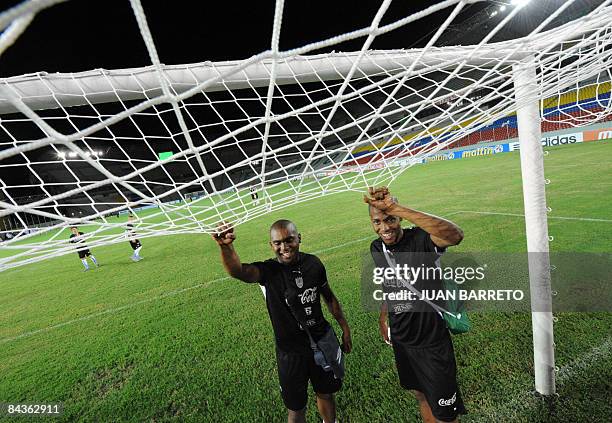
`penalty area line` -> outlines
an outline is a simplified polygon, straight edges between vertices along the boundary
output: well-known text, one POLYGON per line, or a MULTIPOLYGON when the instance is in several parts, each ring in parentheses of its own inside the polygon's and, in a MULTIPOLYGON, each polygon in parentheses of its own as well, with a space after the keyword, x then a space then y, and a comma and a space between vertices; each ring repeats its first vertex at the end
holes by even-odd
MULTIPOLYGON (((466 210, 461 210, 449 214, 448 216, 452 215, 469 213, 473 214, 492 215, 508 216, 519 217, 525 217, 525 214, 508 213, 498 212, 470 211, 466 210)), ((612 223, 612 219, 588 218, 574 217, 552 216, 548 215, 546 219, 570 220, 583 221, 601 222, 608 223, 612 223)))
MULTIPOLYGON (((113 314, 141 305, 181 294, 188 291, 207 287, 211 284, 231 279, 229 276, 226 276, 192 286, 167 292, 158 296, 138 301, 133 303, 129 303, 122 306, 104 310, 74 319, 63 322, 43 328, 27 332, 11 337, 0 339, 0 345, 13 341, 25 338, 42 333, 47 332, 77 323, 90 320, 101 316, 113 314)), ((312 252, 314 254, 321 254, 364 241, 369 239, 373 239, 373 236, 371 236, 349 241, 345 243, 312 252)))
POLYGON ((12 337, 0 339, 0 344, 9 342, 57 329, 73 324, 89 320, 105 315, 112 314, 140 305, 180 294, 192 290, 206 287, 211 284, 225 280, 230 279, 230 277, 224 277, 185 288, 183 288, 165 293, 161 295, 131 303, 119 307, 108 309, 81 317, 43 328, 28 332, 12 337))

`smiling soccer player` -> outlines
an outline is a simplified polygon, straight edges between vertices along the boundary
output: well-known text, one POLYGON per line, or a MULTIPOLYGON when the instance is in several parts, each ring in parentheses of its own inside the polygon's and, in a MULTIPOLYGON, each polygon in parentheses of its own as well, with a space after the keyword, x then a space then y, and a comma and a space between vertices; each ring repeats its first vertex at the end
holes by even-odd
MULTIPOLYGON (((456 377, 457 370, 452 341, 443 317, 424 301, 409 300, 397 302, 382 301, 379 321, 380 332, 385 342, 392 345, 401 386, 413 393, 419 404, 421 415, 425 423, 446 422, 456 422, 459 415, 466 413, 456 377)), ((370 188, 369 193, 364 199, 368 206, 372 228, 379 237, 371 243, 371 253, 377 267, 382 268, 390 267, 394 264, 407 265, 412 269, 421 266, 438 267, 438 259, 448 247, 459 244, 463 238, 463 233, 458 226, 447 220, 400 205, 386 187, 370 188), (412 228, 402 228, 402 218, 416 225, 412 228)), ((438 278, 429 279, 417 278, 408 282, 419 291, 441 288, 442 281, 438 278)))
POLYGON ((286 220, 278 220, 270 227, 270 245, 276 258, 249 264, 241 263, 233 245, 236 238, 233 228, 223 226, 213 237, 220 247, 222 262, 229 275, 244 282, 260 284, 264 293, 267 307, 275 336, 277 365, 282 398, 287 409, 289 423, 304 423, 308 395, 307 391, 309 380, 316 394, 318 410, 326 423, 335 423, 336 413, 334 394, 340 390, 343 376, 336 374, 336 368, 321 366, 322 341, 332 338, 336 344, 333 358, 341 357, 338 344, 332 329, 322 313, 320 297, 322 296, 329 310, 342 329, 342 350, 346 353, 351 352, 352 344, 350 330, 339 303, 328 283, 325 267, 317 257, 300 251, 301 236, 293 222, 286 220))

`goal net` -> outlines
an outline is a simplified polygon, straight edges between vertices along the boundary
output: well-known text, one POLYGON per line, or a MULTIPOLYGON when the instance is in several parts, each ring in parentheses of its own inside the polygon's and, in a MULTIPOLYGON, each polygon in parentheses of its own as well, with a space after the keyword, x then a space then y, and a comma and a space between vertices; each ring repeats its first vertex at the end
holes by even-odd
MULTIPOLYGON (((136 215, 138 237, 188 233, 212 233, 222 221, 238 225, 264 214, 321 196, 348 191, 362 192, 369 186, 389 184, 403 171, 461 147, 517 137, 516 110, 532 99, 515 95, 513 68, 529 59, 537 71, 538 93, 531 93, 540 103, 542 128, 547 131, 604 122, 611 116, 610 91, 612 12, 607 1, 578 20, 554 26, 575 1, 566 1, 524 38, 498 42, 494 38, 521 10, 514 7, 472 46, 436 47, 470 1, 449 0, 391 23, 380 23, 390 3, 386 0, 368 27, 287 51, 278 50, 283 2, 277 2, 270 49, 245 60, 162 66, 140 0, 132 0, 132 7, 151 60, 151 67, 50 74, 42 72, 0 79, 0 246, 0 271, 75 251, 67 242, 69 225, 87 226, 87 244, 91 247, 125 241, 123 214, 130 212, 136 215), (439 11, 447 16, 422 49, 372 51, 374 39, 407 25, 418 25, 420 20, 439 11), (350 40, 362 40, 360 51, 320 53, 350 40)), ((34 15, 57 1, 27 1, 0 14, 0 56, 26 30, 34 15)))

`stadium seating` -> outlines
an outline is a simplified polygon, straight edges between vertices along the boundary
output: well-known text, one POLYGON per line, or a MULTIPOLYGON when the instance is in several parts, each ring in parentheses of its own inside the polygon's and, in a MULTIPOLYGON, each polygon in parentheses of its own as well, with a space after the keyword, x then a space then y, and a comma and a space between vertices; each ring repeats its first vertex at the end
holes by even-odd
MULTIPOLYGON (((604 118, 598 118, 604 110, 610 107, 611 91, 610 83, 590 85, 573 90, 555 97, 551 97, 543 101, 543 106, 541 130, 545 133, 570 128, 587 123, 594 123, 608 121, 612 121, 612 114, 604 118)), ((480 143, 502 141, 518 137, 518 131, 516 113, 500 119, 485 127, 464 136, 444 148, 451 149, 470 146, 480 143)), ((404 137, 405 141, 413 142, 413 147, 408 151, 402 148, 403 142, 396 142, 380 150, 386 142, 379 142, 375 146, 361 147, 354 150, 352 156, 356 159, 346 165, 365 164, 396 156, 411 156, 418 152, 434 138, 427 137, 414 141, 414 137, 409 135, 404 137)), ((459 129, 450 130, 444 137, 449 137, 459 129)), ((457 125, 461 127, 466 126, 471 120, 457 125)))

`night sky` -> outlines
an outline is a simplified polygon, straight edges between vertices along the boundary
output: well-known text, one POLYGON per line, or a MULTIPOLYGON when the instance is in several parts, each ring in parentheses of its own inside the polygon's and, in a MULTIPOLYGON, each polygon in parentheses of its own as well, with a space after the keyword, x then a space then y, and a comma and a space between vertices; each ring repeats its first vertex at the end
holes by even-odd
MULTIPOLYGON (((110 69, 145 66, 151 64, 129 2, 125 0, 88 1, 74 0, 53 6, 39 13, 23 35, 0 58, 0 78, 38 71, 57 72, 72 72, 100 68, 110 69)), ((240 2, 184 1, 144 1, 143 5, 162 63, 171 64, 243 59, 269 49, 270 45, 275 4, 273 0, 261 0, 253 2, 240 2)), ((369 26, 380 5, 378 1, 335 0, 295 1, 285 1, 280 44, 282 51, 369 26)), ((452 9, 448 7, 444 12, 435 14, 419 21, 417 25, 406 26, 389 34, 378 37, 372 48, 405 48, 423 46, 452 9)), ((383 19, 383 24, 402 18, 439 2, 439 0, 394 1, 383 19)), ((358 51, 366 37, 333 47, 338 51, 358 51)), ((464 19, 483 9, 487 4, 468 5, 459 20, 464 19)), ((9 6, 20 3, 14 1, 2 3, 9 6)))

